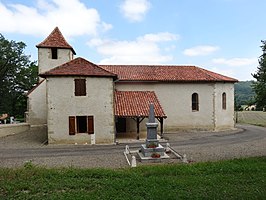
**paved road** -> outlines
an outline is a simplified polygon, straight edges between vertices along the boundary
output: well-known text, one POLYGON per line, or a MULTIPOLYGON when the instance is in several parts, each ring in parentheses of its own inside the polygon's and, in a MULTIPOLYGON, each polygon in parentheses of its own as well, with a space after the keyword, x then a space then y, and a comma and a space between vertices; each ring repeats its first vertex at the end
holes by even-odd
MULTIPOLYGON (((123 155, 125 144, 115 145, 102 145, 98 146, 82 145, 62 145, 58 146, 50 145, 42 145, 42 140, 38 140, 35 135, 34 142, 29 140, 33 138, 29 135, 25 135, 14 135, 0 140, 0 166, 5 167, 14 167, 23 166, 25 162, 30 161, 38 165, 43 165, 49 167, 73 166, 78 167, 99 167, 114 168, 127 167, 127 163, 123 155), (35 144, 33 145, 28 145, 32 142, 35 144)), ((266 128, 249 125, 238 125, 238 131, 207 133, 207 132, 167 134, 164 136, 169 139, 169 142, 174 149, 181 154, 186 154, 189 159, 196 161, 205 161, 250 156, 266 156, 266 128)), ((140 143, 131 143, 129 145, 131 149, 139 149, 140 143)))
POLYGON ((168 135, 169 139, 171 141, 172 146, 176 146, 197 145, 203 145, 205 144, 218 145, 239 144, 249 142, 261 140, 266 138, 266 128, 257 126, 249 125, 237 125, 238 130, 222 133, 206 133, 208 134, 203 136, 199 133, 193 137, 191 137, 191 133, 188 139, 182 140, 178 140, 178 137, 172 136, 172 137, 168 135))
POLYGON ((236 131, 216 133, 200 133, 190 134, 187 138, 183 140, 179 140, 177 135, 169 135, 169 141, 173 141, 171 143, 175 150, 181 154, 186 154, 189 159, 196 161, 209 161, 216 160, 237 158, 251 156, 266 156, 266 128, 250 125, 239 125, 238 123, 237 128, 243 131, 236 131))

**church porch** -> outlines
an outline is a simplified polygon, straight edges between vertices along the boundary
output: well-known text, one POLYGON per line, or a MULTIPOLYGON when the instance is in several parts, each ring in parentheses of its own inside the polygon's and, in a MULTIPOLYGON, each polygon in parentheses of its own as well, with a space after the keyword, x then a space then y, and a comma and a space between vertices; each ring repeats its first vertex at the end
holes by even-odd
POLYGON ((146 138, 146 123, 148 118, 149 112, 149 107, 150 103, 154 103, 155 112, 155 116, 159 124, 159 138, 163 137, 163 125, 164 119, 168 116, 166 116, 160 103, 154 91, 115 91, 115 105, 116 137, 116 141, 126 140, 130 141, 143 140, 146 138))

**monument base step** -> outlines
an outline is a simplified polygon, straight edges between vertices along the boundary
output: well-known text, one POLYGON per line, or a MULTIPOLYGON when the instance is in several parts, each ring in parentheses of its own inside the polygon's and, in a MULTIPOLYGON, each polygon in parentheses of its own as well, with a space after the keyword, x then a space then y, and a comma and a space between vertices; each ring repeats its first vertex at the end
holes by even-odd
POLYGON ((140 161, 143 162, 149 162, 153 163, 162 162, 163 159, 169 159, 170 157, 164 152, 162 156, 161 154, 159 158, 155 158, 150 156, 145 156, 141 153, 143 152, 138 152, 138 156, 140 157, 140 161))
POLYGON ((153 148, 149 148, 144 144, 142 144, 141 147, 141 153, 142 153, 144 157, 152 157, 157 155, 158 157, 158 155, 163 156, 165 152, 165 150, 163 146, 159 144, 158 145, 158 146, 153 148))

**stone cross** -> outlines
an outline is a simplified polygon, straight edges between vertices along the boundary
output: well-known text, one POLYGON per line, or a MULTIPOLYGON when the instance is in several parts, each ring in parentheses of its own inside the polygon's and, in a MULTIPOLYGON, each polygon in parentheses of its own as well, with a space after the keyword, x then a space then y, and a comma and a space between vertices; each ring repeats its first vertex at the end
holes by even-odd
POLYGON ((154 105, 151 103, 149 107, 149 119, 147 124, 146 122, 147 132, 147 140, 157 140, 157 131, 158 123, 155 122, 154 105))
POLYGON ((149 106, 149 115, 148 122, 151 123, 155 123, 155 116, 154 109, 154 105, 152 102, 149 106))

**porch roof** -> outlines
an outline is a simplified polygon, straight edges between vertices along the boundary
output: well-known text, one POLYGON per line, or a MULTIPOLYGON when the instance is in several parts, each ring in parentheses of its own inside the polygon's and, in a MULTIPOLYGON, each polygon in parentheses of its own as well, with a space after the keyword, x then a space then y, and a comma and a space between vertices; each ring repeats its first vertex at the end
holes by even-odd
POLYGON ((154 91, 116 91, 115 94, 115 116, 118 117, 148 117, 149 115, 149 104, 152 103, 154 104, 155 117, 158 118, 167 118, 166 114, 165 114, 161 105, 154 91))

